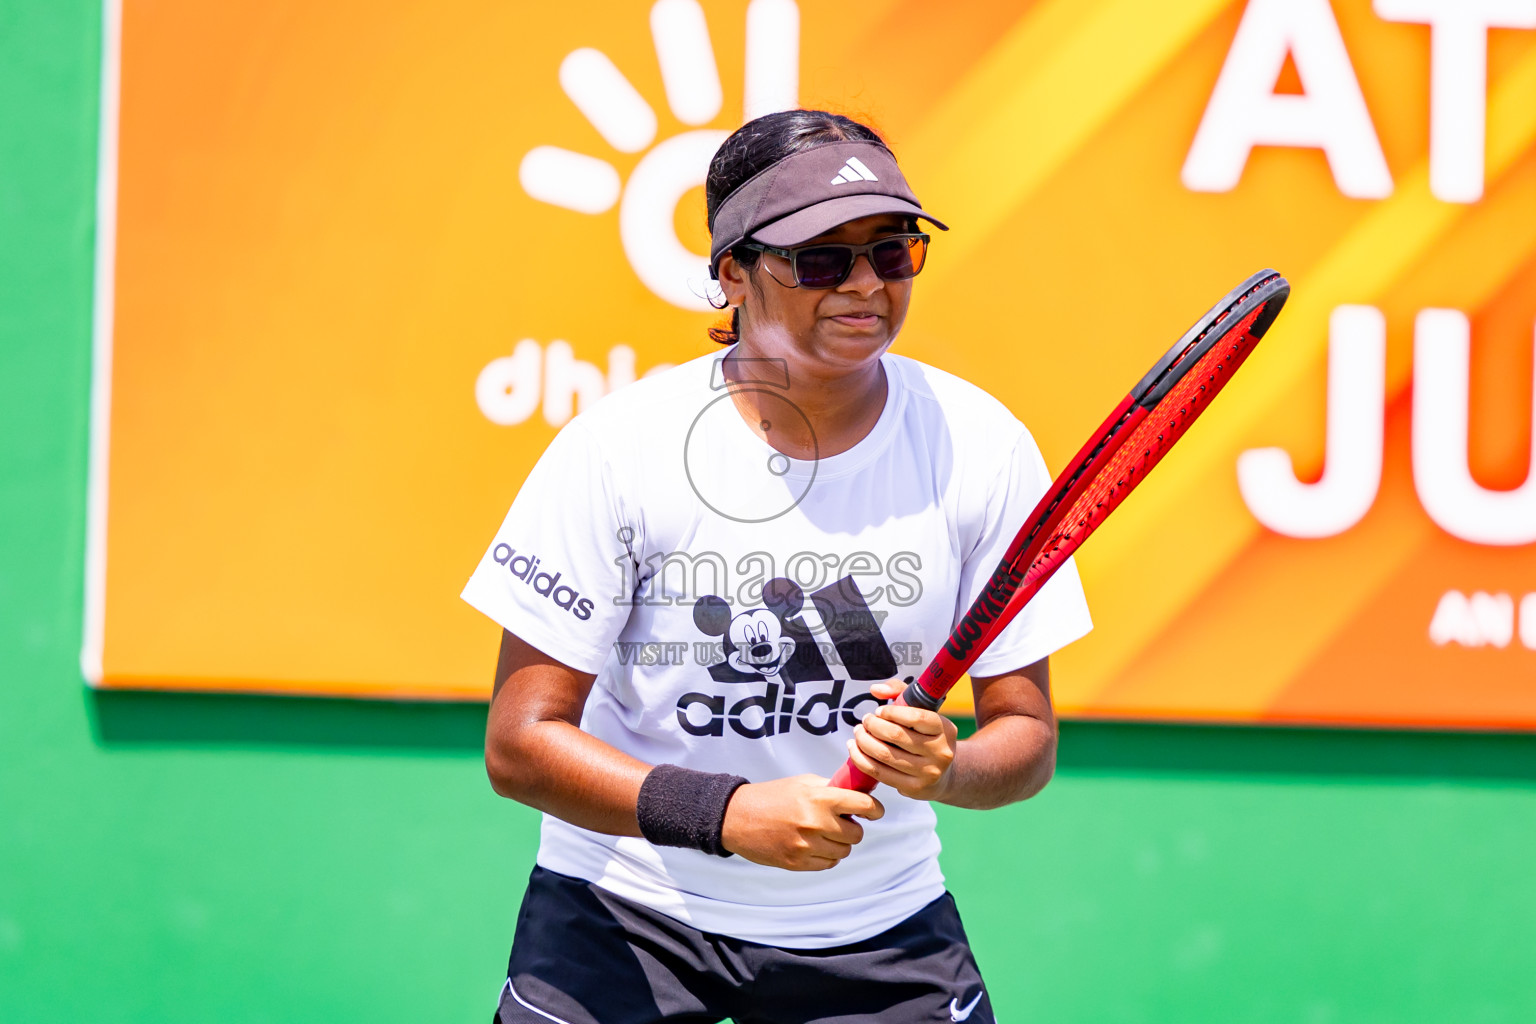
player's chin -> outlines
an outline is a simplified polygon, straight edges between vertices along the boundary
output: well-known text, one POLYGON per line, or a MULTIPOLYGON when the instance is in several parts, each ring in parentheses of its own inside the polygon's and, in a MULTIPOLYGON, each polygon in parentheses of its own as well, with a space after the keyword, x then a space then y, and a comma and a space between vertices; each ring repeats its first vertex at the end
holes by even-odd
POLYGON ((837 318, 826 318, 821 323, 819 332, 823 341, 822 349, 842 360, 856 362, 879 356, 889 347, 894 339, 889 320, 884 316, 872 318, 869 323, 849 323, 837 318))

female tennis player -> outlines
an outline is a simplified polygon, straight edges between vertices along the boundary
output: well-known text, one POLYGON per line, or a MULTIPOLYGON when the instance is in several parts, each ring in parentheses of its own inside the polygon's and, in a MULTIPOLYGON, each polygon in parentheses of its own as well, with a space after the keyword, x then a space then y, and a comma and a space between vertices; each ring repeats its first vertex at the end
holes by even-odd
MULTIPOLYGON (((618 391, 568 423, 532 470, 463 596, 505 628, 486 734, 487 769, 496 792, 544 811, 540 849, 519 916, 497 1018, 501 1023, 814 1022, 993 1021, 991 1005, 939 866, 933 802, 992 808, 1036 794, 1053 773, 1057 732, 1049 694, 1047 657, 1091 628, 1075 567, 1063 568, 972 668, 978 730, 966 740, 938 713, 889 703, 944 641, 1051 480, 1031 435, 1003 405, 972 384, 891 352, 931 242, 921 225, 945 228, 915 198, 890 151, 873 130, 843 116, 801 109, 758 118, 734 133, 713 157, 706 187, 712 262, 731 320, 710 334, 729 346, 618 391), (825 777, 847 757, 885 786, 872 795, 827 787, 825 777)), ((996 281, 978 283, 976 302, 1004 302, 996 281)))

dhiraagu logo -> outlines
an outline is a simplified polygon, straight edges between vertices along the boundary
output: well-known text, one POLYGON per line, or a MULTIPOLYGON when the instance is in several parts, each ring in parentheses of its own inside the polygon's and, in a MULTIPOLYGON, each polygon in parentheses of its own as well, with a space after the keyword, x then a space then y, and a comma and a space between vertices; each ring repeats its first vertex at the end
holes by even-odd
MULTIPOLYGON (((719 118, 723 103, 721 83, 704 11, 697 0, 657 0, 650 10, 650 27, 669 109, 679 122, 696 128, 656 141, 659 123, 652 107, 608 56, 593 48, 576 49, 563 60, 558 74, 562 90, 608 144, 621 154, 644 153, 625 182, 613 164, 600 157, 552 146, 537 146, 524 156, 518 172, 523 189, 532 198, 586 215, 603 214, 618 204, 620 243, 637 276, 655 295, 681 308, 709 311, 708 255, 692 252, 677 237, 673 214, 685 193, 704 182, 710 159, 729 131, 704 127, 719 118)), ((746 13, 744 120, 798 105, 799 10, 794 0, 751 0, 746 13)))

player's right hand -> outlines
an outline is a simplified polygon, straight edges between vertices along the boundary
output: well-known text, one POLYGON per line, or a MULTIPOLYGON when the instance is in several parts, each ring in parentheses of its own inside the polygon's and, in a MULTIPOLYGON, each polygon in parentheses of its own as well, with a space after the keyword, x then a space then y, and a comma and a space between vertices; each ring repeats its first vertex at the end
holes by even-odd
POLYGON ((884 815, 883 805, 870 794, 828 787, 826 778, 807 774, 762 783, 748 784, 737 789, 727 807, 722 830, 722 842, 726 849, 756 863, 797 871, 825 870, 839 863, 863 837, 864 828, 850 816, 876 820, 884 815))

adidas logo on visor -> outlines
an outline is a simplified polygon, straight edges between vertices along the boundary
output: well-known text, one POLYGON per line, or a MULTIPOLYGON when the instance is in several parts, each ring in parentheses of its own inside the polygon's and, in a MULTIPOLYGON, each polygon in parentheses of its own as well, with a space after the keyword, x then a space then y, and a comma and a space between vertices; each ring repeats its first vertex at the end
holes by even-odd
POLYGON ((850 157, 837 174, 829 183, 833 185, 846 184, 863 180, 872 181, 879 180, 872 171, 856 157, 850 157))

